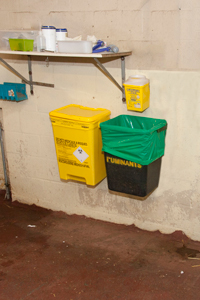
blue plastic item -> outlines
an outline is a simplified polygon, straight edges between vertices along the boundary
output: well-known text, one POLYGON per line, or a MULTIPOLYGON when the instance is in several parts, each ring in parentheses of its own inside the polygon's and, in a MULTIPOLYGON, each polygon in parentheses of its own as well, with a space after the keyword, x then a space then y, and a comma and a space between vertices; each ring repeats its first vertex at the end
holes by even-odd
POLYGON ((94 47, 93 45, 92 51, 93 49, 93 53, 95 53, 95 51, 99 48, 104 46, 105 44, 103 41, 99 40, 98 40, 96 45, 94 47))
POLYGON ((109 52, 110 50, 110 48, 108 47, 103 48, 97 49, 92 51, 92 53, 98 53, 106 51, 109 52))
POLYGON ((103 41, 99 40, 98 39, 97 44, 91 49, 93 50, 92 53, 98 53, 106 51, 108 52, 117 53, 119 52, 119 48, 117 46, 113 45, 109 45, 108 47, 104 47, 104 48, 102 47, 106 44, 103 41))
POLYGON ((17 83, 13 83, 5 82, 4 84, 0 84, 0 99, 15 101, 19 102, 20 101, 28 99, 26 92, 26 85, 24 84, 17 83))

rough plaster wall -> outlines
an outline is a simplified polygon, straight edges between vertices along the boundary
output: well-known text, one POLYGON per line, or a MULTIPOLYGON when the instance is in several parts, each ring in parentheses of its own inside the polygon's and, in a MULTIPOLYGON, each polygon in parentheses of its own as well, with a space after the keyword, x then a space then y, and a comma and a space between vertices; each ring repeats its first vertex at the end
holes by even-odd
MULTIPOLYGON (((185 1, 165 0, 139 1, 75 1, 9 1, 2 0, 1 7, 0 29, 39 29, 39 25, 44 24, 67 27, 70 36, 93 34, 97 37, 119 45, 121 50, 132 50, 134 54, 126 59, 126 76, 137 73, 145 74, 151 81, 151 107, 144 112, 143 116, 167 119, 169 125, 166 140, 166 151, 162 163, 159 188, 146 200, 142 202, 129 197, 124 197, 108 192, 106 180, 103 180, 95 189, 73 182, 67 183, 60 180, 58 170, 52 131, 48 113, 52 110, 71 103, 94 107, 103 107, 112 110, 111 118, 121 114, 137 115, 137 113, 127 111, 126 105, 121 103, 121 93, 102 73, 91 64, 71 61, 67 63, 51 61, 49 67, 42 61, 33 61, 33 80, 56 84, 54 89, 34 86, 34 96, 31 96, 27 87, 29 100, 19 103, 11 103, 7 101, 0 101, 3 112, 7 154, 13 198, 26 203, 35 204, 49 208, 88 216, 118 223, 133 224, 148 230, 159 230, 166 233, 172 232, 177 229, 182 230, 193 239, 200 240, 199 226, 200 222, 200 158, 199 154, 200 144, 199 136, 200 124, 200 75, 198 71, 200 62, 199 23, 198 13, 200 9, 200 5, 197 0, 185 1)), ((114 61, 104 64, 120 84, 120 61, 114 61)), ((20 82, 16 77, 1 66, 0 81, 20 82)), ((27 64, 23 61, 12 61, 7 59, 10 63, 27 78, 27 64)))
POLYGON ((25 0, 1 0, 0 23, 0 29, 39 29, 41 25, 51 24, 57 27, 67 27, 70 36, 73 37, 80 34, 85 38, 88 34, 93 35, 109 43, 115 43, 122 49, 129 49, 133 50, 133 54, 127 66, 129 69, 176 70, 198 70, 200 66, 199 56, 200 46, 200 20, 199 16, 200 12, 200 4, 198 0, 123 0, 98 1, 90 0, 83 1, 79 0, 73 0, 41 1, 35 0, 31 1, 25 0))

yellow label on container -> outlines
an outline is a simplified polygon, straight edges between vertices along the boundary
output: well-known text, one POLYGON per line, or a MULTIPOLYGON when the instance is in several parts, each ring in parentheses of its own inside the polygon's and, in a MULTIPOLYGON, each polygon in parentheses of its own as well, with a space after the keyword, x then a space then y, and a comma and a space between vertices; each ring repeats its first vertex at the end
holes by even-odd
POLYGON ((109 163, 121 165, 132 167, 138 168, 142 168, 142 165, 138 164, 137 163, 126 160, 115 158, 107 156, 106 159, 107 163, 109 163))
POLYGON ((127 92, 130 93, 131 100, 136 100, 140 98, 140 90, 139 89, 127 88, 127 92))

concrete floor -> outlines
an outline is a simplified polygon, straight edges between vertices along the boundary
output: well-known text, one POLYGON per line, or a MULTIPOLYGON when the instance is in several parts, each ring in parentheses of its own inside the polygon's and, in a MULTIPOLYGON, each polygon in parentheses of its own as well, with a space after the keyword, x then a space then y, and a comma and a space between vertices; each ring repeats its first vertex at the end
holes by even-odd
POLYGON ((120 225, 99 221, 76 215, 69 216, 61 212, 54 212, 33 206, 29 206, 4 200, 4 192, 0 191, 0 300, 29 300, 33 299, 42 300, 60 299, 67 300, 104 300, 108 299, 133 300, 181 300, 200 300, 200 243, 190 240, 181 232, 176 232, 170 235, 164 235, 159 232, 149 232, 141 230, 133 226, 120 225))

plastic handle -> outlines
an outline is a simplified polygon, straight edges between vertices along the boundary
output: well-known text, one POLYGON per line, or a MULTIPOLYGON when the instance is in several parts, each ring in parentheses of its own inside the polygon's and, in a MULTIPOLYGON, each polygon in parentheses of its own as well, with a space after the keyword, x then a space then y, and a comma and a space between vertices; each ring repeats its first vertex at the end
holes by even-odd
POLYGON ((98 53, 106 51, 110 51, 110 47, 105 47, 107 48, 102 48, 91 51, 94 53, 98 53))
POLYGON ((104 46, 104 42, 100 40, 98 40, 96 45, 91 49, 95 50, 98 49, 100 47, 104 46))

